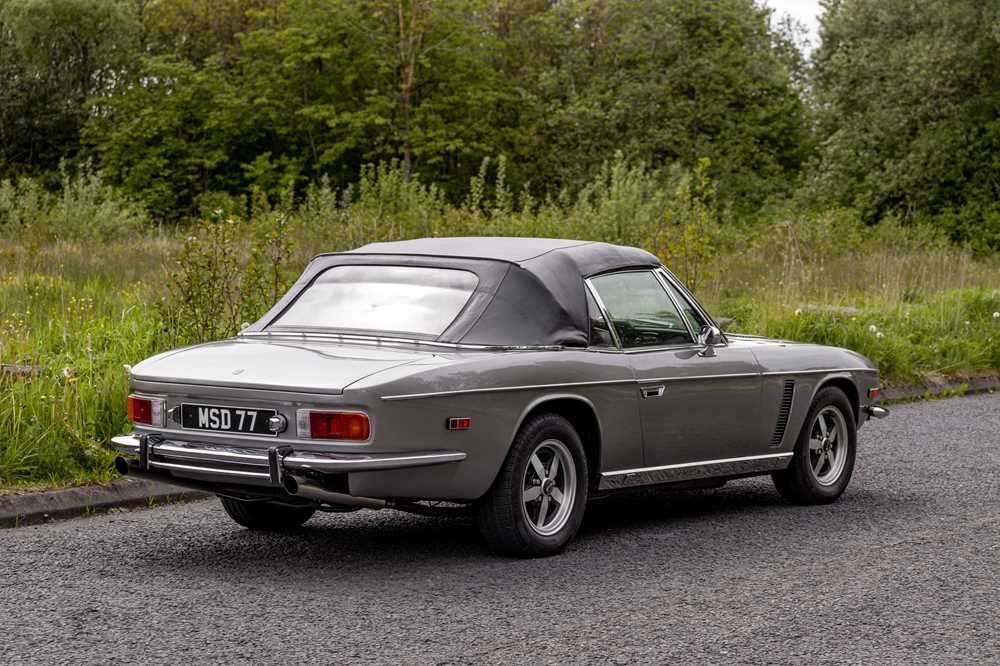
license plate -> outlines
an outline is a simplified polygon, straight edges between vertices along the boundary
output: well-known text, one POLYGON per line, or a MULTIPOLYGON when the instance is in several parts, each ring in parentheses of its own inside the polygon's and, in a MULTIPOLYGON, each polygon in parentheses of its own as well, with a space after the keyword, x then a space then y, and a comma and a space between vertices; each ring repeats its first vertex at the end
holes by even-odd
POLYGON ((270 435, 277 435, 269 430, 268 420, 277 414, 276 410, 243 408, 183 403, 181 407, 181 424, 183 428, 210 431, 270 435))

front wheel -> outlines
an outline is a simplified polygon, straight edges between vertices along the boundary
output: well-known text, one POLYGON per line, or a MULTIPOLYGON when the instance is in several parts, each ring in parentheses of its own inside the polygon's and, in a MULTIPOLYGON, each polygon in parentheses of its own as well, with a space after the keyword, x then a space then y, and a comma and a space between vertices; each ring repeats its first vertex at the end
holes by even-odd
POLYGON ((772 474, 773 481, 780 494, 789 501, 802 504, 820 504, 833 502, 839 498, 846 488, 852 475, 855 461, 857 436, 851 405, 844 393, 836 387, 828 387, 818 393, 811 406, 796 445, 792 461, 788 468, 772 474))
POLYGON ((246 501, 223 496, 219 496, 223 507, 231 519, 248 529, 273 531, 288 530, 299 527, 311 518, 316 510, 310 506, 292 506, 265 501, 246 501))
POLYGON ((488 547, 496 553, 524 557, 548 555, 560 551, 576 533, 582 521, 588 494, 588 473, 586 457, 579 435, 566 419, 556 414, 545 414, 532 418, 522 426, 493 485, 478 507, 477 522, 488 547))

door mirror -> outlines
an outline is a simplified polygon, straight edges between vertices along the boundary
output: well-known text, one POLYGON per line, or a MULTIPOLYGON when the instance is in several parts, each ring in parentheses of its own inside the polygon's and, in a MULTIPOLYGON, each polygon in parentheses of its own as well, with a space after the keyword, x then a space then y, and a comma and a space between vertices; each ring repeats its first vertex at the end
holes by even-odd
POLYGON ((700 356, 715 356, 714 347, 724 343, 724 338, 719 328, 711 325, 704 325, 698 336, 698 344, 705 348, 700 352, 700 356))

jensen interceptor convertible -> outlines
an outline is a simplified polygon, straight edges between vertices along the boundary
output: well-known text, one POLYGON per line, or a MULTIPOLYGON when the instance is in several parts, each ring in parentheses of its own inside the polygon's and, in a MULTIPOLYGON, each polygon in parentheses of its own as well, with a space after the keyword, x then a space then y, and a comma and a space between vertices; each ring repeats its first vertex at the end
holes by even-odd
POLYGON ((354 251, 316 256, 290 290, 268 313, 233 339, 172 350, 134 366, 127 406, 133 432, 113 438, 119 472, 215 492, 231 519, 250 529, 294 529, 318 511, 391 508, 429 514, 465 511, 474 515, 488 548, 499 553, 530 557, 558 552, 575 535, 590 499, 637 487, 712 488, 741 477, 770 474, 779 493, 793 503, 831 503, 843 493, 853 473, 859 426, 889 412, 879 405, 879 372, 867 358, 848 350, 722 332, 695 297, 654 255, 638 249, 595 242, 517 238, 431 238, 366 245, 354 251))

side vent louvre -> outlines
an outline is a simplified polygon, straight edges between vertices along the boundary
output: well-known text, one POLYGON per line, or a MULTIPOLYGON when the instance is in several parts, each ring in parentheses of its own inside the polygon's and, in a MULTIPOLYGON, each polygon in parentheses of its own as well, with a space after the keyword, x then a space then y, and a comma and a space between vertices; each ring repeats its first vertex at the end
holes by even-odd
POLYGON ((774 433, 770 443, 770 447, 776 447, 781 444, 786 428, 791 408, 794 391, 794 380, 786 380, 784 383, 783 393, 774 433))

